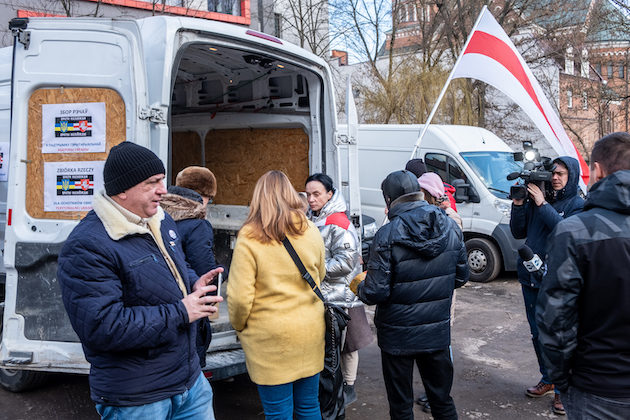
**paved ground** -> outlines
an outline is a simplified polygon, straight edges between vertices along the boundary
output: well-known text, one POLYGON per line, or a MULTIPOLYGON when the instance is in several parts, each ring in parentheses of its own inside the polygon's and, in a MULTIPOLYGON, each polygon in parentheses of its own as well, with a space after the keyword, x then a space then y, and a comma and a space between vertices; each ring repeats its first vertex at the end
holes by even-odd
MULTIPOLYGON (((558 418, 550 411, 551 397, 534 400, 525 397, 524 390, 539 379, 518 283, 512 276, 503 276, 488 285, 471 283, 457 293, 456 317, 452 341, 455 364, 453 395, 461 419, 525 419, 558 418)), ((35 391, 19 394, 13 394, 0 389, 0 419, 20 420, 59 419, 98 419, 89 395, 86 377, 66 375, 53 375, 45 386, 35 391)), ((388 406, 381 373, 379 348, 374 344, 360 351, 359 375, 357 385, 358 401, 348 408, 347 420, 388 419, 388 406)), ((264 419, 255 387, 245 375, 228 382, 213 383, 215 394, 215 411, 218 419, 237 420, 264 419)), ((415 412, 416 419, 431 419, 430 415, 422 412, 417 405, 415 412)), ((415 380, 418 393, 422 390, 420 379, 417 374, 415 380)))

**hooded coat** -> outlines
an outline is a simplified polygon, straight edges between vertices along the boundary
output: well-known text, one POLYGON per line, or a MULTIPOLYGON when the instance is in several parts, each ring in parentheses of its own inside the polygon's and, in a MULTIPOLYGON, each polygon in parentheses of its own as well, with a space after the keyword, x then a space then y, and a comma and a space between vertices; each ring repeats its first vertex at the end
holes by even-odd
MULTIPOLYGON (((206 217, 206 212, 201 195, 191 189, 175 186, 170 186, 160 202, 161 207, 174 219, 181 238, 181 245, 187 262, 197 275, 201 276, 218 266, 215 260, 213 248, 213 229, 206 217)), ((208 318, 203 318, 195 322, 198 328, 196 342, 198 355, 201 367, 206 367, 206 354, 212 340, 212 329, 208 318)))
POLYGON ((202 197, 194 191, 183 187, 170 186, 167 194, 163 195, 160 205, 175 221, 179 232, 182 238, 182 245, 187 261, 199 277, 217 267, 213 249, 213 243, 214 239, 212 226, 206 218, 206 209, 202 203, 202 197))
POLYGON ((464 285, 469 277, 466 251, 461 230, 456 227, 455 222, 441 210, 423 200, 421 193, 411 193, 400 197, 391 204, 388 215, 390 222, 379 229, 370 248, 370 256, 366 279, 358 286, 358 295, 364 303, 377 306, 375 317, 379 347, 389 355, 410 355, 418 353, 446 349, 450 344, 450 308, 454 288, 464 285))
POLYGON ((630 278, 627 273, 630 262, 630 170, 620 170, 602 179, 591 187, 585 203, 583 212, 558 223, 550 238, 547 261, 549 269, 539 293, 536 316, 543 356, 550 378, 561 391, 565 391, 570 384, 585 392, 604 397, 630 399, 630 335, 627 327, 630 317, 630 278))
POLYGON ((337 189, 331 198, 322 208, 316 217, 310 209, 307 216, 318 228, 323 238, 325 247, 326 275, 320 287, 326 301, 345 308, 361 306, 362 304, 358 298, 349 288, 350 283, 355 276, 361 272, 360 255, 360 248, 357 233, 353 225, 345 214, 346 208, 345 200, 337 189))
MULTIPOLYGON (((539 207, 531 200, 527 200, 523 205, 519 206, 512 204, 510 223, 510 229, 515 239, 526 239, 525 244, 531 248, 532 252, 544 260, 548 236, 557 224, 563 219, 582 211, 584 201, 578 194, 579 174, 579 163, 575 158, 563 156, 553 160, 562 162, 568 168, 568 181, 564 188, 554 193, 547 192, 546 197, 547 203, 539 207)), ((528 272, 519 255, 517 263, 518 278, 521 284, 539 289, 542 275, 528 272)))

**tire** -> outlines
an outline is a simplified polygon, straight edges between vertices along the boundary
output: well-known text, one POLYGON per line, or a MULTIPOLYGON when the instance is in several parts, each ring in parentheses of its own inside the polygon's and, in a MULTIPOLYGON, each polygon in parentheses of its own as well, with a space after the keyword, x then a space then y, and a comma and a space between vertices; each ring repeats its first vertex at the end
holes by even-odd
POLYGON ((501 263, 500 254, 494 243, 487 239, 481 238, 473 238, 466 241, 467 255, 467 260, 470 271, 470 280, 474 282, 480 282, 485 283, 494 280, 498 275, 501 269, 501 263))
MULTIPOLYGON (((14 392, 21 392, 33 389, 44 383, 47 377, 45 373, 35 371, 11 369, 0 368, 0 386, 9 391, 14 392)), ((3 322, 3 311, 0 309, 0 340, 2 336, 3 322)))

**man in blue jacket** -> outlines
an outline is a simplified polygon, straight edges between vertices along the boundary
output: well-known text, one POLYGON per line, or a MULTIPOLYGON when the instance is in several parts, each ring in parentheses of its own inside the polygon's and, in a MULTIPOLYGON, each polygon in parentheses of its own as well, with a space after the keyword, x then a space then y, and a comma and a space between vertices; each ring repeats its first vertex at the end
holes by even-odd
POLYGON ((570 419, 630 419, 630 274, 630 133, 617 132, 606 136, 596 142, 591 153, 591 186, 585 203, 583 212, 558 223, 550 237, 547 257, 548 271, 540 291, 536 315, 540 333, 540 343, 549 375, 561 393, 570 419))
POLYGON ((58 259, 58 276, 64 304, 72 325, 81 341, 86 358, 91 363, 90 378, 91 396, 102 419, 146 419, 189 418, 213 420, 212 391, 201 371, 196 350, 196 332, 193 322, 216 311, 212 303, 222 301, 221 297, 205 295, 217 288, 208 285, 222 269, 213 270, 198 278, 186 263, 175 223, 158 205, 165 191, 163 163, 152 151, 130 142, 124 142, 112 148, 104 166, 105 191, 94 196, 93 208, 69 235, 58 259))
MULTIPOLYGON (((529 198, 525 200, 513 199, 510 226, 513 236, 517 239, 526 238, 526 243, 538 257, 544 258, 547 241, 549 235, 559 221, 581 211, 583 206, 583 200, 578 194, 578 186, 580 173, 578 161, 572 157, 564 156, 554 160, 555 167, 550 185, 547 185, 544 193, 535 183, 529 183, 527 187, 529 198)), ((535 321, 535 308, 542 277, 541 273, 531 273, 524 267, 522 259, 519 257, 517 268, 518 278, 521 284, 527 318, 530 328, 534 348, 537 358, 540 372, 542 376, 538 384, 526 390, 526 395, 532 398, 537 398, 548 394, 555 393, 552 408, 554 413, 564 415, 564 409, 559 394, 550 380, 542 360, 537 327, 535 321)))
POLYGON ((412 384, 414 363, 418 365, 433 416, 436 420, 457 419, 456 407, 450 394, 453 378, 453 366, 449 351, 450 339, 450 310, 453 290, 465 284, 469 275, 463 235, 457 224, 440 209, 424 201, 417 179, 409 170, 392 172, 383 182, 381 186, 388 210, 389 223, 379 229, 370 248, 370 256, 365 280, 358 285, 357 295, 365 304, 377 306, 375 323, 382 361, 383 374, 390 408, 390 418, 397 420, 413 420, 413 393, 412 384))

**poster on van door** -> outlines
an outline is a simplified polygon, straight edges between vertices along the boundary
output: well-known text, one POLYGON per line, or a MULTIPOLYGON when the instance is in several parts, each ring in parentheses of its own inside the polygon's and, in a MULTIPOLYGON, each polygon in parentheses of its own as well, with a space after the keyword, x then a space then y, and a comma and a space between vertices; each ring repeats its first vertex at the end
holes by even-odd
POLYGON ((102 177, 104 161, 77 161, 73 162, 44 162, 44 211, 88 211, 92 209, 92 200, 95 193, 104 187, 104 182, 102 177))
POLYGON ((93 103, 42 104, 42 153, 83 153, 106 152, 106 117, 105 102, 93 103))
POLYGON ((6 142, 0 142, 0 181, 8 181, 8 173, 9 151, 9 147, 10 143, 6 142))

